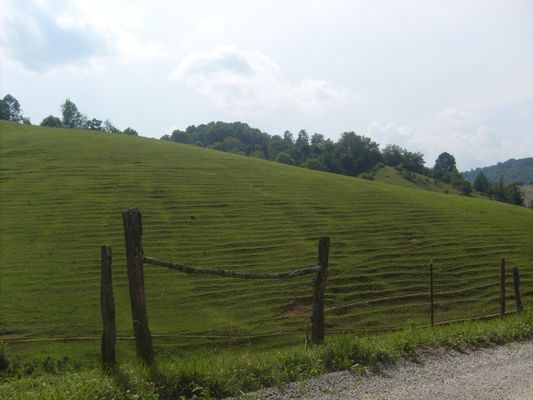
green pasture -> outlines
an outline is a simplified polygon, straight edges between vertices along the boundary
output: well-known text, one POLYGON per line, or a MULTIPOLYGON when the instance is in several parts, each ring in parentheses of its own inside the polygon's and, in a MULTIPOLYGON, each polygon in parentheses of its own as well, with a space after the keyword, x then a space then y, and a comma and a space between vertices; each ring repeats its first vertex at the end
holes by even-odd
MULTIPOLYGON (((515 206, 403 185, 401 179, 390 175, 393 184, 325 173, 187 145, 116 134, 26 126, 0 122, 0 294, 0 338, 14 350, 29 354, 68 353, 85 360, 98 355, 101 324, 99 311, 100 245, 112 245, 118 336, 130 336, 132 331, 125 263, 121 212, 132 206, 139 207, 143 214, 144 254, 193 266, 263 272, 285 271, 315 265, 318 237, 331 235, 330 272, 326 294, 326 329, 331 331, 366 330, 428 323, 428 262, 434 260, 436 292, 436 322, 498 312, 498 282, 500 257, 521 268, 523 289, 522 296, 525 307, 533 306, 533 210, 515 206), (12 340, 25 340, 85 337, 84 341, 16 343, 12 340)), ((174 335, 178 337, 155 339, 157 354, 188 351, 215 341, 182 338, 178 335, 250 335, 309 330, 312 276, 286 281, 248 281, 185 275, 161 267, 145 265, 145 281, 150 326, 154 335, 174 335)), ((304 335, 264 340, 274 346, 306 339, 304 335)), ((119 341, 119 353, 127 357, 133 353, 130 340, 119 341)), ((509 307, 513 308, 511 279, 509 274, 509 307)), ((394 174, 393 168, 382 173, 394 174)))

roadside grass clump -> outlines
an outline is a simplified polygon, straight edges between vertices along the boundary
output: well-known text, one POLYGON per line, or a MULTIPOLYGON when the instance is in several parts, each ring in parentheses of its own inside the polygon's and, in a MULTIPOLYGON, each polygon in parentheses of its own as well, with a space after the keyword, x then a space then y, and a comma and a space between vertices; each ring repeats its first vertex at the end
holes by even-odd
POLYGON ((503 321, 495 320, 491 320, 480 322, 469 321, 458 324, 453 324, 441 327, 433 332, 421 331, 419 341, 423 344, 429 347, 443 347, 461 351, 468 349, 473 349, 486 346, 503 344, 511 341, 529 339, 533 337, 533 313, 530 309, 519 316, 508 316, 503 321))
POLYGON ((3 343, 0 343, 0 382, 10 378, 17 378, 33 376, 50 375, 57 375, 72 372, 79 372, 82 367, 80 362, 73 360, 66 356, 58 358, 49 355, 45 357, 33 357, 35 358, 22 357, 14 351, 14 349, 3 343))
POLYGON ((149 367, 134 363, 121 364, 107 374, 96 369, 85 371, 5 379, 0 386, 0 398, 5 399, 136 399, 158 400, 171 399, 204 399, 240 395, 266 387, 282 385, 294 381, 304 380, 324 373, 348 369, 360 376, 395 363, 400 359, 418 359, 421 349, 434 348, 462 351, 501 344, 518 340, 531 340, 533 336, 533 312, 528 310, 519 315, 508 316, 502 320, 475 321, 458 323, 443 326, 421 328, 409 327, 404 330, 376 335, 355 336, 347 334, 331 337, 321 346, 296 346, 283 350, 255 352, 251 350, 238 352, 225 349, 215 353, 209 351, 176 360, 169 355, 159 358, 156 364, 149 367))
POLYGON ((112 378, 95 369, 93 370, 76 373, 67 373, 59 376, 51 375, 45 375, 34 377, 26 377, 18 379, 12 379, 5 381, 0 381, 0 398, 5 399, 20 399, 47 400, 51 399, 60 400, 103 399, 139 399, 140 397, 136 394, 131 396, 127 393, 121 391, 112 378))

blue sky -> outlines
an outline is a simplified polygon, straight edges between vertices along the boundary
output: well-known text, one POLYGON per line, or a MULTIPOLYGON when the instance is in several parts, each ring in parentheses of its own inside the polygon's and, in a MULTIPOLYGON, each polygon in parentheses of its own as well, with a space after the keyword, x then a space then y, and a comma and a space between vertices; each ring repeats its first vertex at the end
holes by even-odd
POLYGON ((0 94, 12 93, 20 102, 26 115, 36 124, 49 114, 60 115, 59 107, 68 96, 87 116, 111 120, 118 128, 134 127, 142 136, 159 137, 175 129, 215 120, 230 121, 241 120, 272 134, 303 129, 337 139, 344 130, 366 135, 382 144, 394 143, 425 154, 426 163, 431 166, 440 152, 447 151, 455 155, 460 170, 489 165, 508 158, 533 157, 533 1, 309 1, 199 1, 4 0, 0 5, 0 94))

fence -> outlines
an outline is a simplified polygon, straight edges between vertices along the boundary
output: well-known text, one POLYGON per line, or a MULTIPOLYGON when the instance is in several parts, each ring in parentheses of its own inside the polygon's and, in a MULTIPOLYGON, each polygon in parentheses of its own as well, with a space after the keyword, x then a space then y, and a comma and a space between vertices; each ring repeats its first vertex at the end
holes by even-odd
MULTIPOLYGON (((144 285, 144 263, 169 268, 186 274, 203 274, 214 275, 227 278, 248 279, 288 279, 316 273, 314 280, 312 302, 311 323, 311 341, 315 344, 320 344, 324 341, 325 331, 325 314, 324 301, 328 270, 330 237, 321 237, 318 242, 318 255, 317 266, 278 273, 264 273, 240 272, 223 269, 202 268, 192 267, 165 260, 145 256, 142 245, 142 217, 140 212, 136 207, 123 212, 123 218, 130 299, 132 313, 134 337, 138 359, 151 364, 154 357, 152 335, 149 328, 144 285)), ((101 246, 101 310, 103 326, 103 331, 101 348, 103 364, 107 366, 113 365, 116 361, 115 348, 116 339, 115 326, 115 312, 111 273, 112 255, 111 247, 101 246)), ((499 315, 502 319, 506 312, 505 305, 505 281, 506 271, 505 258, 502 258, 500 264, 499 306, 499 315)), ((433 259, 429 264, 429 300, 430 326, 435 325, 434 318, 434 286, 433 259)), ((520 278, 518 268, 514 266, 512 270, 513 276, 514 295, 516 300, 517 312, 521 312, 523 308, 520 295, 520 278)), ((481 317, 492 317, 493 314, 481 317)))
MULTIPOLYGON (((136 347, 138 357, 145 362, 151 362, 154 356, 151 333, 149 329, 144 286, 144 275, 143 268, 145 263, 170 268, 183 273, 215 275, 228 278, 249 279, 288 279, 316 273, 314 281, 311 322, 312 320, 311 339, 314 344, 321 344, 324 339, 324 296, 326 284, 329 252, 329 237, 320 237, 318 244, 318 262, 316 267, 299 269, 281 273, 263 273, 239 272, 222 269, 198 268, 183 265, 151 257, 145 257, 142 245, 142 217, 140 211, 135 208, 123 212, 123 217, 130 298, 136 347)), ((102 340, 102 360, 104 364, 109 365, 115 363, 115 341, 114 300, 112 291, 111 270, 111 248, 102 245, 102 263, 101 306, 104 329, 102 340)))

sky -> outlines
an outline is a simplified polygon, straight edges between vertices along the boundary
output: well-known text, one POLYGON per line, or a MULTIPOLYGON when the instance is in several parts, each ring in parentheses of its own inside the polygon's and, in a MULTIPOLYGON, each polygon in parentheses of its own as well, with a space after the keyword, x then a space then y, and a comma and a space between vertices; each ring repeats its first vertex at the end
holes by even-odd
POLYGON ((133 127, 143 136, 158 138, 175 130, 212 121, 242 121, 273 135, 289 130, 295 134, 301 129, 337 140, 343 132, 353 131, 385 145, 393 144, 424 153, 427 166, 432 166, 439 153, 446 151, 454 155, 460 170, 491 165, 511 158, 533 157, 533 0, 388 1, 366 0, 175 1, 141 0, 1 0, 0 5, 0 96, 10 93, 18 99, 26 116, 36 125, 49 114, 60 116, 60 106, 69 97, 89 118, 110 119, 117 128, 133 127))

